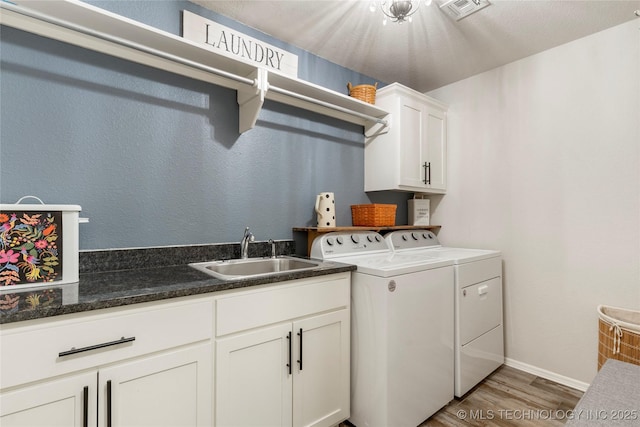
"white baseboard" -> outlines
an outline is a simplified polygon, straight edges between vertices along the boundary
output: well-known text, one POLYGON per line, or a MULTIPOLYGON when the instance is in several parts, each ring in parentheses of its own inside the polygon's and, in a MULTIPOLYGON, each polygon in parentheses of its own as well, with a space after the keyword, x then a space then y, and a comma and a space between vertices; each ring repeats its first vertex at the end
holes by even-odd
POLYGON ((585 392, 589 385, 590 384, 580 381, 543 369, 521 362, 509 358, 505 358, 505 364, 510 367, 550 380, 558 383, 585 392))

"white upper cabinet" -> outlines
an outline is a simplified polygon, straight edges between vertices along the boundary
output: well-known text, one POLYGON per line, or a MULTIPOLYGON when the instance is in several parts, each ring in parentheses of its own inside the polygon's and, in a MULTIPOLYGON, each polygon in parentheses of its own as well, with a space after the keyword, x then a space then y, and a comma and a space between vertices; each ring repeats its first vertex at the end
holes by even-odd
POLYGON ((365 157, 365 191, 396 190, 403 191, 441 194, 446 192, 447 154, 446 146, 447 134, 446 114, 447 106, 436 100, 397 83, 395 83, 378 90, 375 104, 391 113, 389 127, 380 128, 373 125, 366 128, 365 157))

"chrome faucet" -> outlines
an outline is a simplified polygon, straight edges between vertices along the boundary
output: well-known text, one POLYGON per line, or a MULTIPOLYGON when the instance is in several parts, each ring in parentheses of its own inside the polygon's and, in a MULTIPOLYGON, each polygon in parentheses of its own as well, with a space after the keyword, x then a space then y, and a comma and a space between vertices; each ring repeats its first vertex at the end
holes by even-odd
POLYGON ((241 246, 241 258, 243 259, 247 259, 248 257, 248 249, 249 243, 254 241, 255 239, 254 235, 250 232, 250 228, 246 226, 243 237, 240 244, 241 246))
POLYGON ((276 244, 274 240, 273 239, 269 239, 269 241, 268 241, 271 246, 271 258, 276 258, 276 244))

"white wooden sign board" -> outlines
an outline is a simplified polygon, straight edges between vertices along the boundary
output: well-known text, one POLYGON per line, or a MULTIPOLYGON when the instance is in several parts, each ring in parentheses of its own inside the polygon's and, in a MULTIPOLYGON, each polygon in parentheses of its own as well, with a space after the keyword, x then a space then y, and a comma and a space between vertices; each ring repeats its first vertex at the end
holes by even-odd
POLYGON ((183 9, 183 38, 202 44, 208 49, 219 54, 261 67, 297 78, 298 68, 298 56, 285 51, 207 19, 183 9))

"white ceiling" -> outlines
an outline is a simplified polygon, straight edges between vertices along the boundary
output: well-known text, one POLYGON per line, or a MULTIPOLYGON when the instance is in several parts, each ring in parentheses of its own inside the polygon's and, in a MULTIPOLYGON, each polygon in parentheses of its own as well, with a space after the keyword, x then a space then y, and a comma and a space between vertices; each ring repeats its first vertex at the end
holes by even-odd
POLYGON ((640 0, 491 0, 491 5, 457 22, 437 7, 445 0, 434 0, 430 6, 421 5, 410 23, 381 25, 383 16, 379 10, 373 13, 369 10, 370 0, 290 0, 286 1, 248 0, 223 1, 215 0, 190 0, 212 10, 328 60, 383 82, 400 82, 421 92, 425 92, 611 27, 637 18, 633 11, 640 10, 640 0))

